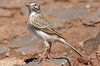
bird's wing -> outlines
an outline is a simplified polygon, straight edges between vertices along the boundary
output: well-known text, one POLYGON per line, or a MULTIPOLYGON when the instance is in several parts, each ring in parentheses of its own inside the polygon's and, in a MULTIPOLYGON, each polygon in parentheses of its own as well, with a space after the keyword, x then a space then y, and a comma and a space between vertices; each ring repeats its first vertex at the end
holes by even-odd
POLYGON ((59 37, 63 38, 62 35, 52 28, 44 28, 40 29, 40 30, 48 34, 55 35, 59 36, 59 37))
MULTIPOLYGON (((66 39, 62 37, 62 35, 52 28, 53 27, 44 20, 38 19, 37 21, 32 23, 32 27, 33 25, 35 29, 40 30, 48 34, 54 35, 58 35, 56 36, 63 38, 64 39, 66 39)), ((33 21, 33 20, 32 19, 32 21, 33 21)))

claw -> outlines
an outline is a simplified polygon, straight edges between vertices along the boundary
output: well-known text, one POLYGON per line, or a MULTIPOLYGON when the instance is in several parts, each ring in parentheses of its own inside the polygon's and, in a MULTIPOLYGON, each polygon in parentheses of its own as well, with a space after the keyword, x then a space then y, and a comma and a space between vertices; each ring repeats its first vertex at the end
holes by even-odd
POLYGON ((43 60, 46 52, 48 48, 46 48, 42 54, 39 59, 39 63, 43 60))
POLYGON ((37 63, 41 63, 43 59, 43 57, 41 58, 39 58, 39 62, 37 63))
POLYGON ((50 55, 49 53, 47 56, 48 59, 52 60, 53 59, 50 55))

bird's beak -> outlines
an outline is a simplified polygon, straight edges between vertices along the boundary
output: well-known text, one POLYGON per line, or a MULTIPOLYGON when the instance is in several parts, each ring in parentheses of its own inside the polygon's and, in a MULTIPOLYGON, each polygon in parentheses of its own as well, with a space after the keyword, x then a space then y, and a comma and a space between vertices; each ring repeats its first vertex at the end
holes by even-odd
POLYGON ((28 7, 31 5, 27 4, 25 5, 28 7))

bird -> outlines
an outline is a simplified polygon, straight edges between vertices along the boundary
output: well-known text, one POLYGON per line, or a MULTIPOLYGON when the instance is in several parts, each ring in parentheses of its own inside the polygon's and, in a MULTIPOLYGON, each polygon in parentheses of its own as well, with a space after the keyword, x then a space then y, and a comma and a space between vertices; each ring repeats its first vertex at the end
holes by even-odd
POLYGON ((42 61, 45 54, 49 49, 49 53, 50 52, 52 44, 52 42, 59 41, 57 42, 61 42, 61 43, 66 45, 72 49, 81 57, 83 57, 83 56, 79 51, 66 41, 66 39, 52 27, 43 16, 40 8, 40 4, 39 4, 35 2, 29 2, 31 3, 27 3, 26 6, 28 7, 29 13, 27 24, 30 30, 34 33, 35 33, 36 36, 42 40, 43 40, 43 42, 45 45, 45 49, 41 55, 40 60, 38 61, 42 61))

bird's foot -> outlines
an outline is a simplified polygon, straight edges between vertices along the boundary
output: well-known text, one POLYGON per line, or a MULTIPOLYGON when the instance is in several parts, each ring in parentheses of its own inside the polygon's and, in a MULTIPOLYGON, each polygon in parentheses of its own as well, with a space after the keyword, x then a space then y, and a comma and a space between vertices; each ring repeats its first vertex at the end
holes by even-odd
POLYGON ((43 62, 41 61, 45 58, 42 56, 38 59, 38 63, 43 62))
POLYGON ((50 60, 54 59, 53 58, 53 56, 52 58, 50 54, 48 54, 46 58, 50 60))
POLYGON ((45 58, 45 54, 46 54, 48 48, 47 47, 41 55, 39 59, 38 58, 39 62, 39 63, 45 58))
POLYGON ((41 58, 38 59, 39 64, 42 60, 47 59, 52 60, 53 58, 49 55, 51 54, 48 54, 44 56, 43 55, 39 57, 41 58))

